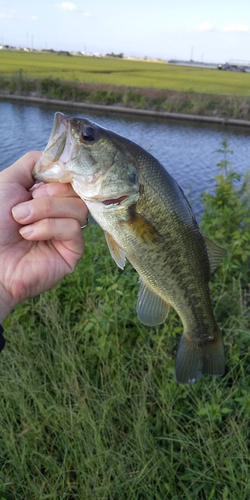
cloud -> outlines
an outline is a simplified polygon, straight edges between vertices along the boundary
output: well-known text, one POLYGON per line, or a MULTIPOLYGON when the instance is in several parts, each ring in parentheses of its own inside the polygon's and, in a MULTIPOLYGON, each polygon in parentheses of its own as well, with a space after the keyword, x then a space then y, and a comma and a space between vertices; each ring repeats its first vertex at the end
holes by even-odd
POLYGON ((16 16, 16 11, 14 10, 7 10, 4 8, 0 8, 0 19, 6 18, 10 19, 16 16))
POLYGON ((249 31, 249 27, 248 25, 240 24, 230 24, 222 28, 222 27, 219 28, 214 26, 211 22, 204 22, 198 25, 197 25, 195 29, 199 31, 207 31, 232 32, 247 32, 249 31))
POLYGON ((77 4, 76 4, 72 2, 63 2, 59 4, 58 3, 56 4, 55 5, 56 8, 61 10, 65 12, 72 12, 80 14, 84 16, 85 17, 89 17, 90 15, 91 14, 87 11, 83 11, 85 10, 78 8, 77 4))
POLYGON ((249 31, 249 27, 247 25, 243 25, 231 24, 223 28, 223 31, 226 32, 245 32, 249 31))
POLYGON ((60 5, 61 9, 67 11, 73 11, 77 10, 77 5, 72 2, 62 2, 60 5))
POLYGON ((199 24, 196 29, 202 31, 211 31, 214 27, 212 23, 208 22, 204 22, 204 23, 199 24))
POLYGON ((37 20, 37 16, 36 15, 28 16, 21 14, 19 14, 16 10, 10 9, 12 10, 7 10, 4 8, 0 8, 0 19, 11 19, 26 20, 33 20, 31 21, 37 20))

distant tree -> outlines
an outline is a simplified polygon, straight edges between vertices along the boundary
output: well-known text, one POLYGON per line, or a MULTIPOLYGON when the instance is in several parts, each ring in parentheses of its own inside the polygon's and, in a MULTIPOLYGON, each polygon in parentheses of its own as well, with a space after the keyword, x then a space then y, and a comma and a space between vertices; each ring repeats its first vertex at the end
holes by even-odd
POLYGON ((122 53, 120 53, 116 54, 112 52, 113 53, 108 53, 107 52, 106 57, 110 57, 123 58, 124 54, 122 53))
POLYGON ((71 56, 71 54, 67 51, 59 51, 58 50, 57 55, 64 56, 71 56))

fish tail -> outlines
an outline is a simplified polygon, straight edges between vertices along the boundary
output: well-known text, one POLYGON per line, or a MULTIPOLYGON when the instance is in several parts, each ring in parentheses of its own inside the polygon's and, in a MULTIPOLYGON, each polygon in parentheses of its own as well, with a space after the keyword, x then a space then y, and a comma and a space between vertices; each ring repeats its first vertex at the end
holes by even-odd
POLYGON ((216 328, 211 337, 205 340, 201 340, 198 342, 190 335, 183 334, 177 352, 175 363, 175 373, 176 381, 183 384, 192 383, 197 381, 204 375, 212 375, 223 376, 225 369, 225 356, 222 335, 217 325, 216 328))

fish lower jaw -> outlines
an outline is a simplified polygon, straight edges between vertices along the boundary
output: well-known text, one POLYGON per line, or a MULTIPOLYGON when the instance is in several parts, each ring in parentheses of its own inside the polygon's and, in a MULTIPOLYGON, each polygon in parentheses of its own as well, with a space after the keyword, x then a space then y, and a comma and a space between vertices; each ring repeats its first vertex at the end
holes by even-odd
POLYGON ((54 182, 65 183, 71 183, 72 181, 72 176, 71 176, 67 173, 59 177, 51 175, 46 175, 46 173, 42 174, 33 175, 34 180, 40 182, 50 183, 54 182))
POLYGON ((36 171, 36 168, 33 169, 32 175, 35 181, 46 182, 54 182, 67 183, 72 182, 73 178, 72 176, 72 172, 65 172, 64 168, 63 167, 60 163, 56 163, 51 168, 43 169, 45 170, 36 171))

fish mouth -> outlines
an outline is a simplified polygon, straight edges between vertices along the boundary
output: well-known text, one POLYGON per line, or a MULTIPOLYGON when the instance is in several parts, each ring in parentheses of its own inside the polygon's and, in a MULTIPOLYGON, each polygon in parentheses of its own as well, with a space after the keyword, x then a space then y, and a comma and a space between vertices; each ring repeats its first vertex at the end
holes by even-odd
POLYGON ((47 146, 35 166, 32 172, 32 175, 35 181, 54 182, 58 181, 63 183, 72 181, 72 172, 69 172, 65 165, 76 158, 76 140, 73 138, 71 133, 70 118, 62 113, 56 112, 55 114, 53 127, 47 146))

